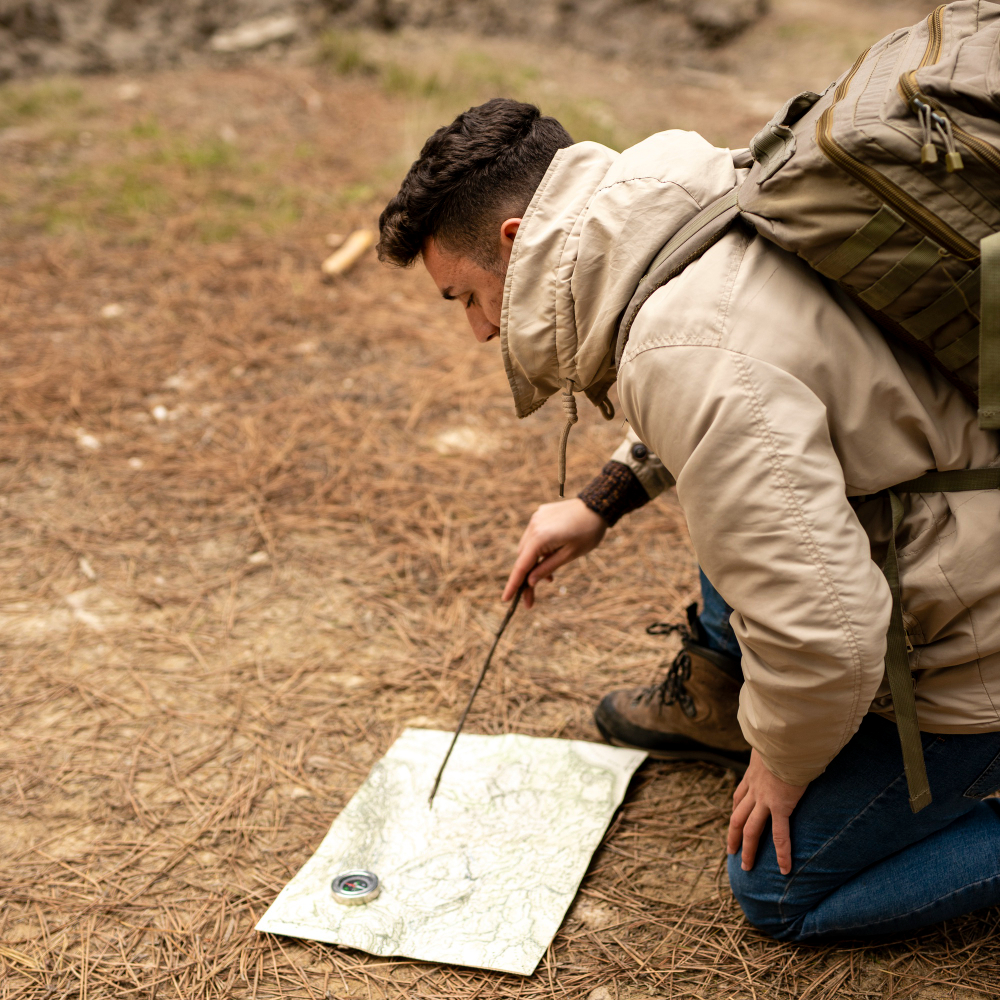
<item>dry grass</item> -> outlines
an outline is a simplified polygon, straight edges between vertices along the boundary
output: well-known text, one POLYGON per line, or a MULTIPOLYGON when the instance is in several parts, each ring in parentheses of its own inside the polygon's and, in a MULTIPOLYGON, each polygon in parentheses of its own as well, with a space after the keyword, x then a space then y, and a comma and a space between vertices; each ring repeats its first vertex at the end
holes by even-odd
MULTIPOLYGON (((643 768, 543 966, 529 979, 394 960, 254 933, 255 920, 306 858, 370 767, 407 723, 450 728, 502 608, 496 599, 519 532, 534 505, 553 496, 558 412, 516 425, 495 349, 476 346, 419 273, 383 272, 371 259, 333 286, 318 280, 324 233, 368 223, 397 175, 414 123, 443 112, 359 76, 336 80, 307 69, 259 68, 228 73, 197 71, 149 78, 139 103, 119 102, 114 79, 75 82, 78 94, 17 111, 29 92, 3 92, 19 133, 4 143, 0 293, 3 313, 0 479, 0 852, 0 998, 396 997, 581 997, 602 986, 613 1000, 647 996, 771 998, 986 996, 1000 992, 995 911, 880 948, 795 948, 773 943, 747 927, 726 886, 720 845, 733 778, 711 766, 655 764, 643 768), (224 124, 236 129, 236 144, 217 145, 224 124)), ((679 512, 669 499, 640 511, 512 625, 468 725, 471 730, 591 738, 590 707, 607 687, 646 681, 671 650, 642 632, 648 621, 677 618, 692 595, 695 570, 679 512)), ((571 439, 571 484, 583 484, 621 432, 587 413, 571 439)))

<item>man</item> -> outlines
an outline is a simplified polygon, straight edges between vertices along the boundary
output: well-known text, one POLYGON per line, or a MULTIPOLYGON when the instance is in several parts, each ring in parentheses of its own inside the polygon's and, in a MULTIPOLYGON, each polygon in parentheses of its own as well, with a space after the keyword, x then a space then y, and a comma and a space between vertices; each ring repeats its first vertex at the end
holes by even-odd
POLYGON ((460 301, 479 342, 498 338, 519 417, 528 415, 556 393, 583 392, 600 404, 613 380, 632 432, 600 475, 578 498, 542 505, 530 520, 504 593, 507 601, 526 578, 528 607, 539 582, 597 545, 617 518, 675 484, 703 572, 704 612, 691 615, 682 650, 661 686, 609 694, 597 709, 597 723, 607 739, 672 757, 700 757, 747 768, 735 795, 728 839, 730 884, 750 921, 777 938, 800 941, 897 933, 1000 902, 1000 802, 983 800, 1000 787, 1000 491, 909 496, 898 540, 905 617, 932 804, 912 815, 883 667, 891 593, 871 553, 885 546, 889 530, 881 504, 849 502, 933 470, 1000 465, 1000 446, 959 393, 919 359, 891 346, 856 307, 795 257, 738 226, 646 301, 633 326, 620 365, 614 365, 618 321, 655 253, 702 207, 729 191, 741 177, 732 156, 693 133, 663 132, 620 154, 592 142, 574 144, 560 124, 529 105, 497 99, 461 115, 430 138, 381 218, 380 259, 405 267, 420 257, 444 297, 460 301))

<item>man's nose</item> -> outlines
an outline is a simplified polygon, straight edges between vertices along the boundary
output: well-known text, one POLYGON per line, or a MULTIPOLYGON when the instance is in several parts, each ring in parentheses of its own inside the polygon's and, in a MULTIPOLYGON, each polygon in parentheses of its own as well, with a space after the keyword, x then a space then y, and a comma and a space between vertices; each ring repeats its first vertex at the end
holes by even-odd
POLYGON ((470 314, 468 317, 476 340, 481 343, 485 343, 495 336, 499 331, 498 327, 488 321, 482 313, 475 316, 470 314))

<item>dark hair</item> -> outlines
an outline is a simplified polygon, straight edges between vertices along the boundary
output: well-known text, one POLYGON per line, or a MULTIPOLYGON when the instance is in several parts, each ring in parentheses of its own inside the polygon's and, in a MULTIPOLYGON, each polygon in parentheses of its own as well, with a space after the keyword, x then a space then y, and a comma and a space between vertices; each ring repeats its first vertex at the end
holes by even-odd
POLYGON ((395 197, 388 203, 379 220, 380 238, 377 249, 380 261, 408 267, 420 253, 428 237, 434 236, 452 251, 462 253, 489 270, 499 270, 498 228, 505 218, 523 214, 557 150, 573 144, 570 136, 555 118, 542 116, 537 106, 498 97, 461 114, 449 125, 438 129, 425 143, 418 159, 412 165, 395 197))

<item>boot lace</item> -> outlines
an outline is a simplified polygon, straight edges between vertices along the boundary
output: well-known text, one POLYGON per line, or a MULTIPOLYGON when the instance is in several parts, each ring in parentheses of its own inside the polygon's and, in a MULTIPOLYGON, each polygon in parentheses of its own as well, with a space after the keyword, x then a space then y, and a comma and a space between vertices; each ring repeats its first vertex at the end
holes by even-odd
MULTIPOLYGON (((662 706, 669 706, 677 703, 686 716, 693 718, 696 714, 696 707, 692 698, 685 687, 685 682, 690 678, 692 663, 687 649, 682 647, 672 662, 663 681, 642 690, 636 700, 648 702, 658 697, 662 706)), ((685 642, 691 638, 687 625, 676 623, 655 623, 647 627, 646 632, 651 635, 667 635, 677 632, 685 642)))

